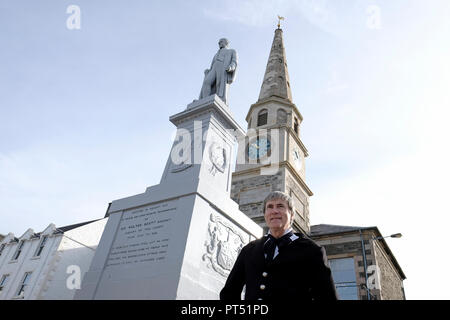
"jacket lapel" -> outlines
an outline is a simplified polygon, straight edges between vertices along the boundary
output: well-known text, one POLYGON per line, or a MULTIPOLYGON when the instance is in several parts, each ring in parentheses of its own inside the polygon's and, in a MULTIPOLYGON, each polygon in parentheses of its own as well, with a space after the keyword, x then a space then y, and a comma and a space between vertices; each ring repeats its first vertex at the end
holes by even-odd
POLYGON ((253 255, 251 256, 252 264, 256 266, 262 267, 265 265, 264 248, 264 243, 266 239, 266 237, 261 237, 263 238, 259 239, 254 251, 253 255))

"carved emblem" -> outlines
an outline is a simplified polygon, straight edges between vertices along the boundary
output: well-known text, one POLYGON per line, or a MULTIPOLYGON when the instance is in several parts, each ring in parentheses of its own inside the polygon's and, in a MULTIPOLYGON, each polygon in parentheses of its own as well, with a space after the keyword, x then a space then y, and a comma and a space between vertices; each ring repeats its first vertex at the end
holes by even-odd
POLYGON ((209 148, 209 157, 212 164, 212 166, 209 171, 214 177, 217 172, 218 171, 222 173, 224 172, 227 164, 227 155, 226 150, 222 146, 215 142, 212 142, 209 148))
POLYGON ((203 261, 208 261, 208 266, 224 277, 228 277, 228 276, 240 251, 247 242, 248 244, 248 238, 235 228, 232 224, 218 216, 211 214, 208 228, 209 240, 205 241, 206 252, 203 256, 203 261))

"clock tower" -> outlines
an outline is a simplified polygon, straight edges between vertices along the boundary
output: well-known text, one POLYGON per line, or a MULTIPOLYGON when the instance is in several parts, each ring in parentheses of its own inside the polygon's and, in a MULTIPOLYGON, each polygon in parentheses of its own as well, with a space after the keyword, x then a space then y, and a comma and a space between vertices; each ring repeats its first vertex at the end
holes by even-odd
POLYGON ((295 231, 309 234, 310 230, 309 213, 309 197, 313 195, 306 183, 305 174, 305 159, 308 155, 308 151, 302 142, 300 136, 300 127, 303 117, 292 100, 282 29, 278 27, 275 33, 258 101, 251 106, 246 117, 248 127, 246 136, 239 141, 237 162, 235 171, 232 176, 231 198, 239 204, 239 209, 261 226, 265 227, 263 211, 263 200, 270 191, 282 191, 292 196, 294 207, 294 220, 293 227, 295 231))

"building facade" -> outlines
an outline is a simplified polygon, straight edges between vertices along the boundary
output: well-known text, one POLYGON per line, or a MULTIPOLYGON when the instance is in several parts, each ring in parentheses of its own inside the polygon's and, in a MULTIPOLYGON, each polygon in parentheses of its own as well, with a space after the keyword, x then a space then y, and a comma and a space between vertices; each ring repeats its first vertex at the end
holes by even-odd
POLYGON ((89 267, 107 220, 103 219, 57 228, 51 223, 45 230, 36 234, 32 229, 28 229, 21 237, 17 238, 10 232, 0 243, 0 300, 18 300, 22 299, 29 300, 41 299, 52 300, 60 299, 71 300, 80 284, 83 276, 89 267))
POLYGON ((345 300, 406 300, 403 283, 406 277, 395 257, 377 227, 355 227, 330 225, 322 224, 311 227, 311 238, 317 243, 325 248, 329 263, 340 299, 345 300))

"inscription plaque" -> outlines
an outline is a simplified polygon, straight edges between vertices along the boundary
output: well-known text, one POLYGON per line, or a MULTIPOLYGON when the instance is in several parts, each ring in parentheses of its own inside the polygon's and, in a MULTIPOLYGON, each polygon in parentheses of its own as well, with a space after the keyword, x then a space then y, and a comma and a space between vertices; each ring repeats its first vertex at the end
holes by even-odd
POLYGON ((129 210, 123 213, 116 236, 105 267, 110 268, 128 266, 135 266, 138 264, 154 265, 163 263, 167 258, 170 251, 171 226, 173 222, 177 207, 177 200, 129 210))

